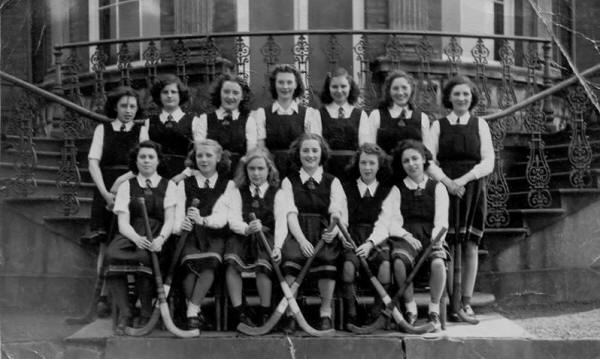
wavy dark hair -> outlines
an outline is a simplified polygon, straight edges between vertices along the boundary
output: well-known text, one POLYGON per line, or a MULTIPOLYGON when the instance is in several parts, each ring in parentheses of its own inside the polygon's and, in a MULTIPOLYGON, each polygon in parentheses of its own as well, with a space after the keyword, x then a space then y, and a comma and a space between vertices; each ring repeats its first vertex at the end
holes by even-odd
POLYGON ((247 154, 240 158, 235 172, 234 181, 237 187, 241 188, 250 184, 250 180, 248 176, 247 169, 248 164, 255 159, 264 159, 265 162, 269 171, 267 181, 271 187, 278 188, 280 183, 279 172, 274 162, 273 157, 269 151, 265 148, 256 147, 247 152, 247 154))
POLYGON ((141 103, 139 93, 131 87, 124 86, 120 86, 115 89, 108 94, 106 104, 105 102, 104 111, 106 116, 112 119, 117 119, 117 112, 116 108, 117 104, 122 97, 132 97, 136 99, 138 109, 133 119, 139 119, 144 118, 144 112, 141 103))
POLYGON ((154 102, 161 110, 163 106, 161 100, 161 90, 168 85, 172 84, 176 84, 179 92, 179 100, 180 98, 179 106, 182 106, 189 101, 189 91, 187 86, 182 82, 180 78, 175 75, 171 74, 165 74, 160 77, 152 86, 151 91, 151 95, 154 102))
POLYGON ((293 66, 289 64, 277 64, 273 69, 269 77, 269 87, 270 93, 273 99, 277 100, 277 93, 275 83, 276 85, 276 80, 277 74, 282 73, 292 73, 295 78, 297 86, 293 93, 293 98, 295 99, 302 96, 304 94, 305 88, 300 72, 293 66))
POLYGON ((321 152, 320 165, 324 165, 328 160, 331 154, 331 150, 328 144, 325 139, 321 136, 317 134, 313 133, 302 133, 297 139, 292 142, 288 151, 290 159, 295 168, 299 169, 302 167, 300 157, 300 148, 303 142, 307 140, 317 140, 321 148, 321 152))
POLYGON ((148 148, 156 150, 158 161, 158 167, 160 167, 163 162, 163 158, 164 158, 161 145, 159 143, 149 140, 147 140, 137 144, 129 153, 128 163, 128 167, 131 171, 133 173, 137 175, 139 171, 137 167, 137 158, 139 153, 142 148, 148 148))
POLYGON ((424 160, 424 172, 428 169, 430 161, 432 161, 433 157, 431 153, 422 142, 411 139, 400 141, 396 147, 393 151, 393 158, 392 162, 393 176, 395 182, 403 180, 407 175, 403 168, 402 163, 402 155, 405 151, 409 149, 413 149, 420 153, 424 160))
POLYGON ((354 155, 353 155, 345 169, 348 174, 348 179, 354 180, 361 177, 359 166, 360 157, 363 153, 377 156, 379 165, 379 169, 376 175, 377 180, 380 182, 385 182, 391 179, 392 173, 390 156, 376 144, 372 143, 364 143, 359 147, 354 155))
POLYGON ((221 92, 223 85, 226 81, 237 83, 241 87, 242 93, 242 98, 238 109, 242 115, 247 115, 250 111, 251 90, 245 80, 238 76, 228 73, 226 73, 218 77, 214 82, 211 88, 210 96, 211 100, 211 104, 216 108, 219 108, 221 105, 221 92))
POLYGON ((398 78, 405 78, 409 84, 411 88, 411 94, 408 102, 408 106, 412 111, 414 108, 413 101, 415 94, 416 82, 414 78, 409 74, 403 71, 396 71, 389 73, 382 86, 382 99, 379 105, 379 109, 387 109, 392 106, 394 102, 391 96, 391 87, 394 80, 398 78))
POLYGON ((452 91, 455 86, 463 84, 469 86, 472 95, 472 99, 471 103, 469 107, 469 112, 478 104, 479 100, 479 92, 477 86, 466 76, 460 75, 452 78, 445 85, 442 90, 442 102, 445 108, 449 109, 453 109, 452 103, 450 100, 450 96, 452 91))
POLYGON ((344 76, 347 80, 350 86, 350 88, 347 100, 350 104, 354 105, 358 99, 360 92, 358 85, 354 80, 347 70, 341 67, 336 67, 333 72, 327 73, 324 83, 320 98, 323 104, 329 104, 334 101, 332 97, 329 89, 331 82, 332 78, 344 76))
POLYGON ((210 146, 215 148, 217 155, 221 158, 217 163, 217 172, 221 175, 228 175, 231 167, 231 155, 229 151, 223 149, 219 142, 211 139, 203 139, 205 140, 194 141, 192 150, 189 152, 185 161, 185 166, 194 169, 198 170, 198 168, 195 157, 196 157, 196 148, 200 146, 210 146))

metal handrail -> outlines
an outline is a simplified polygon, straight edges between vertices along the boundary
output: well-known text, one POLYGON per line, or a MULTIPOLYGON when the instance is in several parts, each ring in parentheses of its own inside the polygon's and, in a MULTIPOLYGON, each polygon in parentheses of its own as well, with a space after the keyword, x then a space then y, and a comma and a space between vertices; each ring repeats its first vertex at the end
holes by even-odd
POLYGON ((108 117, 89 110, 66 99, 36 86, 28 82, 11 75, 3 71, 0 71, 0 79, 5 80, 34 93, 46 99, 64 106, 69 109, 85 117, 98 122, 106 123, 111 121, 108 117))
POLYGON ((448 37, 475 38, 516 41, 522 41, 542 43, 547 43, 551 42, 551 38, 545 38, 525 36, 512 36, 489 34, 459 33, 457 32, 425 31, 383 30, 360 30, 338 29, 331 29, 327 30, 292 30, 270 31, 236 32, 210 32, 199 34, 184 34, 157 36, 127 38, 81 42, 76 42, 53 46, 57 50, 68 49, 88 46, 109 45, 122 43, 139 42, 146 42, 162 40, 183 40, 208 38, 241 37, 278 36, 303 35, 392 35, 415 36, 448 37))

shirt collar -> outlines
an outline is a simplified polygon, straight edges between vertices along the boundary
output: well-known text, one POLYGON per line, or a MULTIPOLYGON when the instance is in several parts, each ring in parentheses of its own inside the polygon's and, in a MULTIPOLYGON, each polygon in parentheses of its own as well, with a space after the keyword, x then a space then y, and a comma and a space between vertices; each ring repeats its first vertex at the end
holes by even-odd
MULTIPOLYGON (((153 188, 157 187, 162 177, 157 173, 155 173, 149 178, 150 180, 153 188)), ((138 173, 138 175, 136 176, 138 183, 142 188, 146 188, 146 177, 138 173)))
POLYGON ((341 106, 337 105, 335 102, 331 102, 333 103, 330 103, 325 106, 331 118, 337 119, 338 117, 339 110, 340 106, 344 111, 344 114, 346 118, 348 118, 354 108, 354 106, 353 106, 347 102, 345 103, 341 106))
MULTIPOLYGON (((121 125, 122 127, 123 122, 117 119, 116 119, 111 122, 112 127, 114 131, 120 131, 121 125)), ((130 121, 125 123, 125 131, 129 132, 135 123, 133 122, 135 121, 130 121)))
POLYGON ((412 111, 407 104, 407 106, 400 106, 395 103, 393 103, 391 107, 388 109, 390 113, 390 115, 394 118, 399 117, 403 110, 405 110, 407 118, 410 118, 412 115, 412 111))
POLYGON ((298 105, 296 101, 293 101, 288 109, 284 109, 279 103, 278 101, 274 101, 273 105, 272 106, 272 113, 276 113, 282 115, 290 115, 294 113, 298 113, 298 105))
MULTIPOLYGON (((222 107, 219 107, 215 112, 217 117, 219 120, 223 120, 226 114, 226 110, 222 107)), ((236 109, 232 111, 232 116, 233 120, 237 120, 239 117, 240 113, 238 109, 236 109)))
MULTIPOLYGON (((181 119, 185 114, 181 109, 182 108, 178 108, 170 114, 175 122, 179 122, 181 119)), ((167 122, 167 117, 170 115, 163 109, 160 114, 159 117, 162 123, 163 123, 167 122)))
MULTIPOLYGON (((195 177, 199 188, 204 188, 204 183, 207 178, 203 176, 201 172, 198 170, 192 170, 192 173, 195 177)), ((210 188, 214 188, 216 182, 218 178, 218 172, 214 172, 216 173, 209 178, 208 177, 210 188)))
POLYGON ((365 193, 367 189, 368 188, 372 196, 374 195, 376 190, 378 186, 378 181, 376 180, 372 183, 369 185, 365 184, 361 178, 357 179, 357 184, 358 188, 361 198, 364 197, 365 193))
POLYGON ((417 188, 424 189, 426 188, 427 182, 430 178, 426 175, 424 175, 424 179, 421 183, 417 183, 409 177, 410 176, 405 177, 403 181, 407 188, 411 190, 416 190, 417 188))
POLYGON ((447 117, 447 118, 451 125, 458 124, 467 124, 468 120, 470 117, 470 113, 468 112, 459 117, 453 112, 451 112, 447 117))
MULTIPOLYGON (((258 187, 260 191, 259 197, 263 199, 269 187, 269 183, 267 182, 266 182, 259 186, 258 187)), ((252 185, 249 186, 250 193, 253 197, 254 195, 256 186, 252 184, 252 185)))
POLYGON ((313 175, 311 176, 302 168, 300 169, 299 173, 301 181, 304 184, 311 177, 318 183, 321 183, 323 174, 323 167, 319 166, 313 175))

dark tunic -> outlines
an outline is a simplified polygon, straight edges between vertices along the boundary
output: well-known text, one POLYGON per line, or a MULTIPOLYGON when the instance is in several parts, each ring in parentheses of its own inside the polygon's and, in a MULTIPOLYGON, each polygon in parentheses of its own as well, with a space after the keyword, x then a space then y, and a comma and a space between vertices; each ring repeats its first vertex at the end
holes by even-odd
POLYGON ((165 156, 164 160, 159 167, 159 172, 163 177, 171 178, 181 172, 185 167, 184 163, 187 155, 190 150, 193 139, 192 130, 193 115, 185 114, 178 122, 169 127, 162 123, 158 115, 151 116, 149 120, 149 138, 162 146, 162 151, 165 156))
MULTIPOLYGON (((479 119, 471 116, 466 124, 451 125, 446 117, 439 120, 440 129, 438 159, 441 168, 449 178, 456 179, 467 173, 481 161, 481 141, 479 137, 479 119)), ((483 235, 486 213, 485 178, 472 181, 467 184, 463 200, 450 194, 449 235, 449 242, 469 240, 479 244, 483 235)))
MULTIPOLYGON (((192 230, 188 236, 182 254, 182 263, 185 269, 197 274, 206 269, 216 269, 223 260, 225 241, 229 234, 229 230, 225 228, 219 229, 215 229, 194 225, 192 230)), ((200 216, 205 217, 211 215, 214 205, 220 197, 225 191, 229 180, 226 177, 219 175, 214 188, 199 188, 196 177, 192 176, 188 177, 184 180, 186 200, 185 208, 188 208, 194 198, 198 198, 200 202, 199 208, 200 216)))
POLYGON ((358 129, 362 111, 356 108, 353 109, 348 118, 338 119, 331 118, 326 108, 322 108, 320 111, 323 129, 323 137, 327 142, 331 149, 335 151, 331 155, 326 165, 326 171, 341 179, 346 178, 345 168, 354 154, 354 152, 358 147, 358 129), (341 152, 343 151, 352 151, 350 152, 341 152))
POLYGON ((418 141, 422 141, 421 124, 421 112, 413 110, 410 118, 406 119, 401 119, 400 117, 392 118, 388 109, 383 109, 379 108, 380 118, 380 126, 378 130, 376 139, 377 143, 386 153, 391 154, 391 152, 396 146, 399 141, 409 139, 413 139, 418 141))
MULTIPOLYGON (((129 152, 139 141, 139 136, 141 128, 141 124, 134 124, 130 130, 125 132, 115 131, 111 123, 103 124, 104 136, 102 147, 102 156, 99 165, 106 188, 110 189, 118 177, 129 171, 128 164, 129 152)), ((106 202, 96 187, 94 190, 91 212, 90 227, 92 231, 103 230, 108 232, 113 214, 105 208, 106 202)))
POLYGON ((298 112, 291 115, 280 115, 266 108, 264 109, 265 115, 265 122, 266 136, 265 143, 267 148, 273 153, 276 166, 280 173, 280 178, 284 178, 290 171, 291 163, 288 154, 288 150, 292 142, 304 133, 304 125, 307 108, 303 106, 299 105, 298 112))
MULTIPOLYGON (((229 264, 233 265, 239 271, 249 272, 254 271, 270 274, 272 270, 272 266, 270 260, 271 253, 264 248, 259 238, 254 238, 258 235, 247 236, 232 234, 228 239, 225 250, 225 261, 229 264)), ((252 195, 248 186, 240 187, 240 192, 242 199, 242 210, 243 220, 247 223, 251 221, 250 217, 250 213, 254 213, 257 219, 260 219, 263 227, 263 231, 271 248, 274 246, 273 234, 275 225, 274 216, 274 200, 278 189, 271 186, 268 188, 263 198, 254 198, 252 195)))
MULTIPOLYGON (((335 177, 325 172, 320 183, 316 185, 314 189, 310 189, 308 183, 302 184, 298 171, 297 172, 288 177, 292 186, 295 204, 299 212, 298 217, 301 228, 306 238, 314 245, 319 241, 323 230, 328 226, 331 185, 335 177)), ((341 252, 340 240, 334 239, 331 243, 327 244, 317 253, 310 272, 318 274, 319 278, 335 279, 336 275, 339 256, 341 252)), ((283 270, 285 274, 296 276, 300 271, 307 258, 303 255, 299 245, 295 238, 290 233, 285 241, 282 249, 283 265, 283 270)))

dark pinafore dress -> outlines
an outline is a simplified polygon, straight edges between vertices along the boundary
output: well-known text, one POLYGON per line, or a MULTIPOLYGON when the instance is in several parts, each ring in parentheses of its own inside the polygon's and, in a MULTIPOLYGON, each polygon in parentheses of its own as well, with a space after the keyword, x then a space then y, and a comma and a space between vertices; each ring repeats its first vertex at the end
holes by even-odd
POLYGON ((164 177, 171 178, 185 169, 185 160, 188 153, 192 148, 193 137, 191 128, 192 126, 193 116, 186 114, 176 123, 167 125, 162 123, 158 115, 151 116, 149 120, 149 127, 148 131, 150 139, 160 144, 164 157, 164 159, 159 166, 159 174, 164 177))
MULTIPOLYGON (((288 176, 293 191, 295 204, 299 212, 298 217, 300 226, 307 240, 314 246, 320 239, 322 233, 327 227, 330 217, 329 212, 331 185, 335 177, 327 173, 323 173, 321 182, 315 185, 314 189, 310 189, 309 180, 303 185, 298 172, 288 176)), ((338 238, 327 244, 317 253, 309 273, 314 273, 318 278, 327 279, 336 279, 336 275, 342 247, 338 238)), ((283 265, 283 272, 287 275, 297 276, 307 258, 303 255, 299 245, 295 238, 290 233, 285 241, 282 249, 283 265)))
MULTIPOLYGON (((410 190, 405 184, 403 180, 397 185, 401 194, 401 211, 404 221, 403 228, 413 235, 417 239, 421 242, 423 250, 431 243, 432 232, 434 227, 435 211, 435 191, 437 182, 428 178, 425 189, 410 190)), ((413 268, 420 252, 416 250, 409 244, 400 238, 392 237, 392 259, 401 259, 408 271, 413 268)), ((448 258, 448 250, 445 245, 442 249, 434 249, 429 256, 429 262, 435 258, 441 258, 445 260, 448 258)), ((430 270, 430 266, 424 264, 419 271, 417 277, 417 282, 422 283, 428 281, 430 270)))
POLYGON ((380 118, 380 126, 377 132, 376 143, 387 153, 390 155, 400 140, 413 139, 418 141, 422 141, 421 124, 421 112, 414 110, 413 109, 411 117, 407 119, 403 119, 400 117, 392 118, 388 108, 379 108, 380 118))
POLYGON ((232 169, 236 168, 240 157, 246 153, 247 144, 246 143, 246 132, 245 130, 248 117, 247 114, 240 114, 237 120, 224 118, 223 120, 219 120, 215 112, 207 114, 207 139, 212 139, 218 142, 223 148, 231 153, 231 167, 232 169))
MULTIPOLYGON (((102 156, 99 165, 106 188, 110 189, 118 177, 129 171, 128 165, 129 151, 136 146, 139 141, 139 136, 141 128, 141 124, 134 124, 128 132, 114 131, 113 127, 111 123, 107 123, 103 125, 104 131, 104 137, 102 147, 102 156)), ((91 212, 90 228, 92 231, 103 230, 108 233, 113 214, 106 209, 106 202, 96 187, 94 190, 91 212)))
MULTIPOLYGON (((471 116, 466 125, 451 125, 446 117, 439 120, 440 129, 438 159, 441 168, 449 178, 456 179, 467 173, 481 161, 481 141, 479 135, 479 118, 471 116)), ((462 199, 450 194, 448 243, 453 243, 457 240, 461 242, 472 241, 479 246, 484 232, 486 213, 485 178, 471 181, 466 185, 465 192, 462 199)))
POLYGON ((358 129, 362 111, 355 107, 350 114, 350 117, 341 119, 337 118, 332 118, 326 108, 322 108, 320 111, 322 122, 322 131, 323 137, 329 145, 330 149, 337 151, 351 151, 347 153, 333 153, 327 164, 327 172, 339 178, 345 178, 346 175, 344 169, 358 147, 358 129))
POLYGON ((291 115, 280 115, 266 108, 264 109, 265 113, 265 122, 266 136, 265 143, 267 148, 273 153, 276 167, 278 168, 280 174, 280 178, 284 178, 291 170, 291 161, 289 157, 288 150, 292 142, 304 133, 304 125, 307 108, 303 106, 299 105, 298 112, 291 115))
MULTIPOLYGON (((215 269, 222 263, 226 238, 230 235, 228 228, 216 229, 195 225, 188 236, 183 250, 181 263, 186 271, 192 272, 198 274, 202 271, 208 269, 215 269)), ((201 201, 199 206, 200 216, 205 217, 211 215, 214 205, 220 197, 225 191, 229 180, 224 176, 219 175, 214 188, 199 188, 195 175, 184 179, 186 200, 185 208, 188 208, 195 197, 201 201)))
MULTIPOLYGON (((357 247, 363 244, 371 234, 381 211, 382 204, 390 192, 392 187, 388 185, 380 183, 372 197, 361 197, 356 181, 345 183, 344 188, 348 200, 349 222, 349 226, 348 230, 357 247)), ((380 265, 385 261, 389 261, 389 247, 386 242, 374 247, 371 251, 367 260, 372 271, 376 273, 379 269, 380 265)), ((360 268, 360 262, 354 250, 345 248, 343 250, 344 261, 350 261, 354 265, 356 269, 360 268)))
MULTIPOLYGON (((246 236, 236 234, 232 234, 228 239, 225 250, 225 262, 234 266, 239 272, 261 272, 270 275, 272 271, 272 266, 270 260, 271 255, 263 246, 259 238, 254 237, 258 235, 246 236)), ((257 197, 253 197, 248 186, 239 189, 242 199, 242 208, 243 220, 247 223, 251 221, 250 217, 250 213, 254 213, 258 219, 260 219, 263 227, 263 231, 271 248, 275 247, 274 246, 274 199, 278 189, 271 186, 268 188, 263 198, 257 197)))
MULTIPOLYGON (((151 189, 141 188, 136 177, 129 180, 130 190, 130 201, 129 205, 130 217, 130 222, 133 228, 138 234, 148 237, 145 232, 145 226, 141 208, 137 198, 144 197, 153 238, 158 235, 164 222, 164 200, 168 184, 168 180, 164 178, 161 179, 157 187, 151 189)), ((138 248, 131 240, 119 233, 109 245, 107 251, 107 256, 108 266, 107 275, 120 275, 130 273, 134 273, 151 275, 153 274, 150 254, 148 250, 138 248)))

